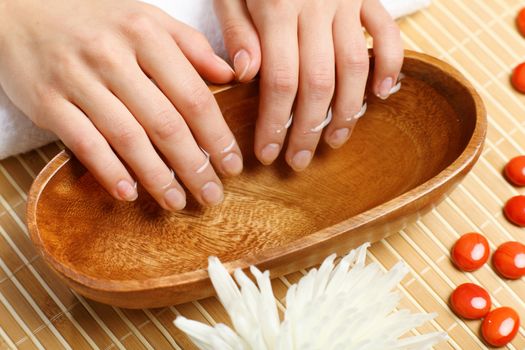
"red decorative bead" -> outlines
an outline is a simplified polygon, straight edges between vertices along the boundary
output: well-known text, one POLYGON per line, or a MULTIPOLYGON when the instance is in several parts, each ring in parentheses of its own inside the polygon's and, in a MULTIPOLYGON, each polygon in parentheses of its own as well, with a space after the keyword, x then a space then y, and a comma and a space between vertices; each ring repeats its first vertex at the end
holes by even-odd
POLYGON ((525 63, 522 63, 515 67, 511 77, 511 82, 513 86, 518 92, 525 93, 525 63))
POLYGON ((468 319, 481 319, 490 311, 491 305, 491 299, 487 291, 483 288, 475 284, 469 283, 465 283, 456 288, 451 295, 450 300, 451 309, 459 316, 468 319))
POLYGON ((525 228, 525 195, 517 195, 508 200, 504 208, 504 212, 508 220, 517 225, 525 228))
POLYGON ((453 247, 451 253, 452 260, 458 268, 464 271, 473 271, 478 269, 489 259, 489 247, 488 242, 485 237, 478 233, 467 233, 460 237, 453 247))
POLYGON ((492 260, 494 267, 501 276, 511 279, 518 279, 525 275, 525 245, 518 242, 506 242, 499 246, 493 255, 492 260))
POLYGON ((504 171, 507 179, 513 184, 517 186, 525 186, 525 156, 517 156, 509 161, 505 167, 504 171))
POLYGON ((500 307, 490 312, 485 318, 482 323, 481 329, 483 337, 487 343, 493 346, 500 347, 505 345, 510 342, 514 338, 518 331, 520 323, 519 315, 511 307, 500 307))
POLYGON ((516 23, 518 30, 522 35, 523 36, 525 36, 525 8, 524 8, 520 10, 517 17, 516 18, 516 23))

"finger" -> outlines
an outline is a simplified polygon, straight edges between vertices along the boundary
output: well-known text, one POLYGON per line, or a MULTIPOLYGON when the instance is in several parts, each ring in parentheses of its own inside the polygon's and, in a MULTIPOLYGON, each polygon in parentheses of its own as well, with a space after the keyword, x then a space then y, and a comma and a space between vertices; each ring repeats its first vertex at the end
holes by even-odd
POLYGON ((287 130, 291 120, 291 112, 298 86, 298 69, 299 61, 297 31, 297 13, 288 8, 284 8, 279 11, 265 15, 260 18, 255 16, 254 20, 261 38, 262 61, 261 70, 259 112, 256 125, 254 150, 257 157, 263 164, 271 164, 278 156, 283 145, 287 130))
MULTIPOLYGON (((228 63, 214 53, 213 49, 206 38, 202 33, 175 19, 155 6, 144 4, 146 10, 170 35, 199 74, 212 83, 223 84, 230 82, 234 79, 235 73, 228 63)), ((133 33, 146 37, 150 34, 156 33, 148 33, 153 26, 149 17, 147 17, 129 24, 133 33)))
POLYGON ((52 114, 47 119, 47 127, 55 132, 57 135, 91 173, 104 188, 116 199, 128 201, 134 201, 138 196, 136 188, 136 182, 131 176, 125 167, 114 153, 108 143, 94 126, 84 113, 72 104, 64 100, 62 103, 58 104, 52 114))
POLYGON ((325 140, 331 147, 336 148, 340 147, 349 139, 358 119, 363 116, 366 110, 366 105, 363 101, 368 78, 369 60, 366 42, 358 15, 358 9, 349 4, 338 12, 334 20, 333 31, 337 77, 337 86, 332 107, 333 118, 324 135, 325 140))
POLYGON ((147 76, 142 72, 137 64, 130 63, 123 66, 121 71, 110 78, 110 88, 115 94, 127 107, 144 128, 152 141, 164 156, 179 178, 196 198, 203 204, 214 205, 222 201, 223 197, 221 181, 216 174, 207 156, 199 147, 185 121, 169 100, 147 76))
POLYGON ((379 0, 365 0, 362 7, 361 16, 364 26, 373 38, 373 47, 375 59, 373 81, 372 85, 374 93, 379 97, 383 99, 388 98, 390 94, 398 90, 397 84, 398 76, 402 66, 404 53, 403 46, 398 26, 381 4, 379 0))
POLYGON ((332 35, 332 19, 327 15, 318 15, 316 7, 305 11, 299 18, 299 39, 300 55, 299 88, 294 116, 294 120, 286 153, 286 159, 289 165, 296 171, 304 170, 310 163, 327 120, 327 112, 334 92, 335 78, 334 49, 332 35))
POLYGON ((222 29, 225 45, 231 60, 232 60, 237 80, 243 82, 253 79, 259 70, 261 62, 261 56, 259 39, 244 0, 214 0, 215 11, 222 29))
POLYGON ((171 102, 182 116, 193 133, 198 144, 210 155, 212 163, 215 169, 226 175, 238 175, 242 170, 242 155, 234 136, 225 121, 214 97, 204 82, 186 59, 178 47, 160 33, 153 38, 142 43, 137 49, 137 53, 140 66, 147 74, 153 78, 162 92, 171 102))
POLYGON ((136 175, 139 181, 160 205, 168 210, 179 210, 185 207, 186 201, 184 191, 174 178, 171 170, 162 160, 151 144, 143 128, 120 101, 105 87, 94 80, 91 84, 84 83, 81 88, 76 90, 72 96, 75 104, 80 107, 123 160, 129 165, 136 175))

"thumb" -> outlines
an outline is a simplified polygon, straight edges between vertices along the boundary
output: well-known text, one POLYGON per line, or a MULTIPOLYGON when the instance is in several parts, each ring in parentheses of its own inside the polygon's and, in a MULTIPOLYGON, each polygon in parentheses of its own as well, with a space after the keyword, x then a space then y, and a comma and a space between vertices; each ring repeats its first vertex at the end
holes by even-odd
POLYGON ((214 3, 216 13, 222 29, 225 45, 234 68, 236 79, 241 82, 246 82, 254 78, 259 70, 261 62, 261 55, 259 39, 244 0, 215 0, 214 3))

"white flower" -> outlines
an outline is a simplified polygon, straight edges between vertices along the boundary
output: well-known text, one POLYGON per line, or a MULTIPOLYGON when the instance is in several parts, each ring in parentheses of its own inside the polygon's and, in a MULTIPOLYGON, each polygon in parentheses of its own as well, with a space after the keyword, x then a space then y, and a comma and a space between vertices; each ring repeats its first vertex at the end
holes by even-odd
POLYGON ((200 349, 241 350, 256 350, 357 349, 361 350, 414 349, 426 349, 447 338, 446 333, 435 333, 399 338, 410 330, 434 318, 436 314, 410 314, 408 310, 395 310, 401 298, 400 292, 392 291, 409 271, 403 262, 398 263, 385 274, 375 262, 365 266, 366 251, 368 243, 351 252, 334 265, 335 254, 326 258, 318 270, 313 268, 296 284, 291 286, 287 293, 284 320, 280 322, 268 270, 263 273, 253 266, 249 269, 256 280, 257 286, 239 269, 233 272, 237 285, 217 257, 210 257, 208 269, 211 280, 221 303, 225 308, 234 326, 234 330, 223 324, 218 324, 213 327, 179 316, 174 322, 177 327, 186 333, 200 349))

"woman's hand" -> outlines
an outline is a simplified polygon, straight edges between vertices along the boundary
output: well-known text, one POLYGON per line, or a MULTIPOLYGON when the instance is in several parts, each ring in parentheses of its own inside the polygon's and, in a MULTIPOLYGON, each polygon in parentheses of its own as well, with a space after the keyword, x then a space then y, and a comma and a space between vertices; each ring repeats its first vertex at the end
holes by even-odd
POLYGON ((0 2, 0 84, 12 101, 39 126, 53 131, 76 155, 112 196, 132 202, 137 196, 135 177, 164 209, 181 210, 186 204, 185 192, 170 169, 202 204, 218 204, 223 198, 222 184, 215 171, 228 175, 236 175, 242 171, 242 157, 233 135, 224 120, 214 98, 199 74, 211 82, 226 83, 235 77, 228 64, 216 56, 203 35, 175 20, 156 8, 134 0, 51 0, 6 0, 0 2), (132 170, 133 177, 124 164, 132 170))
POLYGON ((226 47, 233 62, 238 81, 247 81, 253 78, 260 68, 261 80, 259 117, 257 121, 255 141, 255 152, 261 163, 270 164, 276 159, 283 145, 292 113, 293 123, 286 153, 286 160, 294 170, 303 170, 308 166, 314 153, 325 125, 329 122, 325 132, 325 141, 334 148, 342 146, 348 139, 355 124, 366 108, 364 102, 369 66, 368 50, 362 27, 363 25, 374 39, 375 66, 372 84, 373 93, 386 100, 396 84, 403 60, 403 49, 398 27, 378 0, 267 0, 215 0, 215 8, 222 26, 226 47), (332 114, 327 113, 331 105, 332 114))

